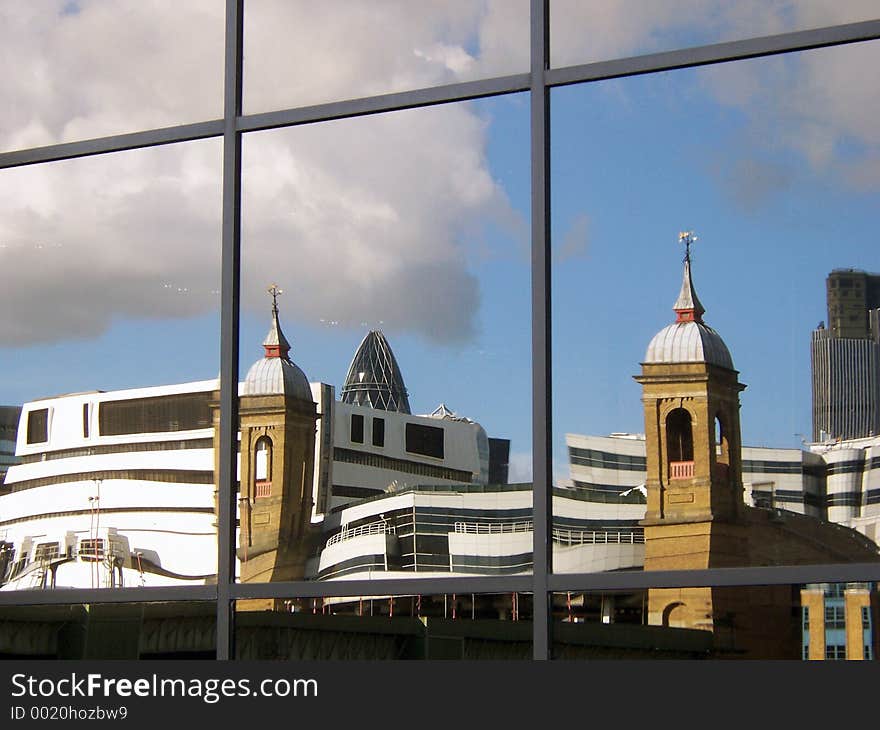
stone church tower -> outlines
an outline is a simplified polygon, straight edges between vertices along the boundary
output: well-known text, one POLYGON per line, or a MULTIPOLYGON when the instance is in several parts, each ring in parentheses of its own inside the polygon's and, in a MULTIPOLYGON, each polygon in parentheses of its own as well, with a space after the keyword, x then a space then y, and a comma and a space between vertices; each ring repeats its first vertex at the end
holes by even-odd
MULTIPOLYGON (((273 297, 271 326, 263 343, 264 357, 253 364, 239 388, 240 445, 239 535, 237 552, 241 582, 267 582, 300 580, 304 578, 306 562, 317 546, 319 531, 311 525, 316 422, 317 414, 308 380, 303 372, 289 357, 290 346, 279 325, 277 296, 280 292, 274 285, 269 290, 273 297)), ((239 601, 240 609, 275 609, 274 601, 239 601)))
MULTIPOLYGON (((720 335, 703 322, 704 309, 693 287, 690 252, 691 234, 681 234, 686 250, 681 290, 673 308, 677 319, 658 333, 649 344, 640 375, 635 377, 643 389, 647 458, 647 506, 644 524, 646 546, 645 570, 676 570, 745 565, 748 551, 745 532, 738 521, 744 508, 741 469, 739 393, 746 387, 740 383, 729 352, 720 335)), ((650 590, 648 611, 650 624, 718 630, 732 608, 719 597, 727 593, 708 588, 675 590, 650 590)))

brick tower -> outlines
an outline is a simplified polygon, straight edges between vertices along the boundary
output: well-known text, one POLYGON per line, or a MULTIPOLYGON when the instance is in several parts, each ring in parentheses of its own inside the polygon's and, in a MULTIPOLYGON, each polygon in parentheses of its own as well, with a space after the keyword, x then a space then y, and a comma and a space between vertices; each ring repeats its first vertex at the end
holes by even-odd
MULTIPOLYGON (((263 343, 264 357, 253 364, 239 389, 240 453, 239 533, 237 556, 240 562, 240 580, 244 583, 303 580, 307 559, 314 553, 319 533, 311 524, 316 419, 317 415, 309 383, 304 373, 289 357, 290 346, 279 325, 277 298, 280 291, 273 285, 269 290, 273 297, 271 326, 263 343)), ((239 602, 239 607, 252 610, 277 608, 272 600, 239 602)))
MULTIPOLYGON (((744 565, 747 557, 746 533, 738 522, 743 509, 739 407, 739 393, 746 387, 740 383, 729 352, 720 335, 703 322, 704 309, 694 289, 691 274, 690 246, 694 238, 689 232, 679 236, 686 247, 682 288, 673 308, 677 320, 656 334, 648 347, 641 374, 634 379, 642 385, 647 453, 647 506, 644 524, 646 545, 645 570, 675 570, 744 565)), ((649 592, 649 624, 703 629, 719 633, 734 608, 719 597, 727 594, 710 588, 679 589, 654 589, 649 592)))

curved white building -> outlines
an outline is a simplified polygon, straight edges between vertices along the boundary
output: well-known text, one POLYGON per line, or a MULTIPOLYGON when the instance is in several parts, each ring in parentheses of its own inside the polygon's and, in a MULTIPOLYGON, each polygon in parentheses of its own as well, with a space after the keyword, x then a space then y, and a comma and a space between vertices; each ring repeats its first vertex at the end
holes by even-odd
MULTIPOLYGON (((21 408, 14 449, 10 440, 3 466, 12 461, 0 490, 0 589, 158 585, 213 580, 217 557, 214 472, 215 415, 220 381, 211 380, 109 392, 95 391, 65 395, 28 402, 21 408)), ((260 400, 282 394, 288 402, 314 403, 317 419, 309 478, 311 513, 308 517, 318 530, 326 514, 356 502, 416 486, 485 485, 491 473, 506 475, 506 448, 508 441, 489 438, 480 425, 443 407, 428 415, 411 415, 400 370, 383 333, 370 332, 359 347, 351 367, 372 363, 370 397, 336 402, 333 385, 310 381, 288 356, 290 345, 279 326, 277 306, 273 304, 271 328, 263 344, 264 356, 253 364, 238 389, 249 405, 249 429, 260 425, 260 400)), ((271 470, 271 452, 262 447, 249 462, 247 478, 261 482, 246 489, 248 520, 271 500, 266 472, 271 470)))

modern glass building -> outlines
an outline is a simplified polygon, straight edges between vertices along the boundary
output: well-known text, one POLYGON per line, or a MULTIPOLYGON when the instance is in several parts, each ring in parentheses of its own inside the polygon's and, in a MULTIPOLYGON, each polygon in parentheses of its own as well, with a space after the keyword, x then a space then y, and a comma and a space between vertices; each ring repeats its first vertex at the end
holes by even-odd
MULTIPOLYGON (((63 269, 65 287, 27 285, 32 306, 19 306, 9 335, 58 329, 96 333, 81 321, 127 313, 150 320, 193 293, 180 310, 192 318, 218 308, 216 320, 182 343, 171 330, 155 333, 146 364, 157 371, 182 353, 195 359, 219 352, 219 387, 212 402, 214 475, 210 532, 216 551, 216 580, 198 585, 0 592, 2 618, 31 627, 30 652, 6 645, 3 655, 256 657, 423 657, 404 636, 432 640, 437 654, 490 646, 539 660, 643 650, 646 655, 707 656, 706 632, 676 628, 674 598, 664 624, 619 632, 602 619, 615 614, 637 615, 638 596, 651 591, 724 595, 727 607, 748 605, 749 587, 771 588, 789 602, 805 584, 869 584, 880 580, 879 563, 820 556, 809 562, 630 570, 572 567, 555 559, 559 512, 554 501, 554 448, 560 448, 555 418, 567 412, 602 414, 618 390, 588 366, 616 354, 630 369, 656 327, 643 319, 646 295, 663 264, 656 244, 687 212, 665 205, 664 192, 707 212, 718 229, 749 219, 737 241, 758 241, 762 256, 782 234, 844 222, 803 220, 824 206, 765 205, 765 196, 785 187, 788 170, 811 168, 828 198, 838 182, 819 153, 842 149, 846 158, 872 159, 859 124, 846 124, 841 140, 822 139, 826 113, 840 108, 824 92, 846 85, 858 99, 877 96, 871 52, 880 38, 877 12, 822 3, 774 5, 772 17, 733 14, 729 3, 708 4, 706 15, 644 3, 639 12, 551 0, 483 4, 462 22, 408 9, 378 18, 376 7, 334 21, 314 13, 315 6, 227 0, 222 18, 208 11, 180 35, 169 32, 186 8, 176 6, 157 24, 152 39, 171 39, 188 53, 173 69, 187 80, 186 99, 215 95, 211 103, 184 113, 156 114, 165 96, 136 85, 156 73, 162 56, 151 56, 109 96, 106 83, 84 95, 80 83, 57 83, 52 90, 74 89, 73 112, 32 122, 28 105, 57 94, 35 93, 25 105, 20 129, 3 137, 2 176, 47 175, 95 163, 102 192, 136 191, 139 203, 128 207, 98 195, 79 201, 80 184, 58 185, 77 205, 68 220, 37 229, 44 240, 84 220, 85 233, 68 241, 80 269, 63 269), (299 499, 297 520, 278 521, 287 508, 268 465, 294 455, 303 467, 308 444, 284 416, 283 393, 262 394, 240 403, 239 335, 249 325, 241 310, 256 281, 265 282, 281 256, 295 260, 301 311, 315 323, 325 314, 312 304, 327 290, 353 322, 366 295, 392 298, 409 283, 409 304, 437 341, 455 342, 453 335, 520 325, 479 355, 486 366, 452 371, 506 397, 497 419, 526 423, 520 462, 528 465, 532 530, 530 571, 503 574, 342 577, 338 580, 237 580, 236 563, 250 535, 310 532, 304 466, 283 488, 299 499), (377 284, 370 279, 378 245, 388 263, 403 260, 424 239, 405 235, 386 245, 388 234, 408 233, 407 200, 391 210, 369 195, 379 185, 413 181, 451 180, 450 187, 427 188, 419 231, 434 231, 445 209, 463 224, 425 242, 428 249, 447 248, 410 268, 413 284, 392 273, 377 284), (463 108, 491 101, 510 104, 515 120, 491 144, 512 150, 511 167, 524 173, 508 194, 526 213, 508 216, 491 174, 477 175, 466 140, 481 139, 493 114, 484 111, 453 127, 463 108), (744 97, 756 102, 746 143, 796 138, 817 141, 816 148, 775 150, 767 161, 744 154, 724 161, 714 132, 742 129, 743 115, 729 111, 744 97), (796 134, 766 110, 764 85, 745 72, 778 81, 787 109, 813 109, 820 118, 796 134), (135 253, 88 246, 100 229, 89 216, 103 209, 121 217, 135 253), (488 237, 461 272, 460 238, 484 223, 474 211, 495 214, 489 228, 515 231, 513 243, 488 237), (186 226, 161 225, 165 217, 146 212, 150 200, 167 212, 190 208, 213 234, 201 250, 186 226), (602 222, 584 213, 566 235, 554 215, 587 197, 614 221, 591 239, 585 233, 602 222), (147 184, 129 178, 130 160, 163 151, 196 160, 191 175, 176 174, 164 159, 149 162, 147 184), (480 301, 472 280, 500 272, 507 278, 495 290, 483 322, 465 317, 459 303, 480 301), (456 31, 476 16, 496 23, 461 32, 454 45, 419 35, 414 18, 456 31), (375 224, 363 239, 342 224, 299 225, 344 202, 348 220, 375 224), (458 623, 433 632, 419 620, 420 595, 428 603, 458 623), (788 73, 802 58, 836 78, 803 85, 788 73), (494 602, 496 622, 462 628, 463 605, 476 612, 494 602), (297 156, 259 147, 273 133, 295 136, 297 156), (251 419, 247 454, 255 468, 237 473, 243 417, 251 419), (387 67, 390 31, 403 30, 401 64, 387 67), (318 196, 324 162, 349 172, 318 196), (595 270, 574 272, 571 255, 595 249, 595 270), (717 182, 741 206, 721 209, 707 193, 717 182), (717 103, 713 114, 693 113, 693 99, 707 89, 717 103), (131 124, 120 104, 147 98, 146 115, 131 124), (354 41, 376 32, 376 39, 363 57, 346 56, 354 41), (326 609, 341 598, 364 611, 339 618, 326 609), (96 97, 114 112, 98 119, 79 105, 96 97), (307 626, 332 637, 310 654, 307 626), (630 116, 593 94, 611 88, 608 98, 625 98, 630 116), (416 167, 414 176, 386 175, 391 161, 416 167), (256 241, 278 237, 277 256, 264 256, 256 241), (565 365, 582 375, 561 388, 558 367, 565 365), (366 149, 380 154, 354 186, 366 149), (281 48, 305 52, 293 60, 260 55, 281 48), (164 294, 161 307, 138 307, 155 288, 164 294), (157 273, 145 263, 164 258, 181 267, 157 273), (431 144, 451 129, 454 155, 431 144), (410 123, 416 113, 437 113, 427 128, 410 123), (323 63, 310 39, 339 55, 323 63), (515 361, 527 372, 524 382, 508 380, 515 361), (343 128, 334 146, 321 139, 326 130, 343 128), (86 294, 99 296, 102 311, 85 308, 86 294), (648 181, 651 188, 634 197, 631 184, 648 181), (341 68, 355 80, 340 84, 333 76, 341 68), (323 143, 328 157, 315 162, 313 153, 323 143), (767 210, 793 214, 766 222, 767 210), (293 220, 296 230, 278 232, 280 222, 293 220), (246 58, 266 61, 244 73, 246 58), (680 188, 697 180, 697 198, 680 188), (441 64, 429 74, 413 62, 441 64), (179 187, 195 190, 186 207, 179 187), (382 626, 368 611, 382 605, 382 626), (40 320, 39 298, 53 314, 40 320), (663 27, 633 33, 640 22, 663 27), (269 602, 277 611, 245 610, 269 602), (332 44, 324 33, 346 31, 332 44), (196 58, 206 66, 191 78, 196 58), (524 353, 507 345, 525 340, 524 353), (380 118, 392 126, 377 133, 380 118)), ((341 405, 407 414, 409 394, 377 336, 351 366, 341 405)), ((748 346, 758 351, 780 333, 761 295, 755 309, 740 287, 751 278, 768 294, 783 288, 773 267, 736 269, 738 259, 756 260, 730 245, 715 270, 731 274, 735 303, 752 308, 712 321, 729 334, 735 318, 754 323, 748 346)), ((501 561, 490 541, 510 542, 510 555, 526 554, 524 532, 480 533, 463 497, 441 516, 464 542, 485 539, 480 559, 501 561)), ((56 247, 22 246, 21 265, 2 267, 4 295, 29 271, 45 279, 61 256, 56 247)), ((417 542, 436 515, 401 494, 400 523, 417 542)), ((124 374, 134 337, 107 342, 101 366, 124 374)), ((37 195, 3 221, 42 220, 52 209, 37 195)), ((125 34, 138 23, 99 23, 127 55, 140 47, 125 34)), ((436 433, 412 434, 421 461, 439 460, 436 433)), ((102 56, 71 65, 79 81, 115 65, 102 56)), ((372 443, 378 432, 344 418, 335 427, 372 443)), ((56 16, 72 26, 85 6, 64 3, 56 16)), ((388 543, 388 535, 376 529, 351 539, 388 543)), ((689 421, 704 443, 710 441, 711 423, 689 421)), ((62 361, 51 377, 61 383, 74 362, 62 361)), ((34 416, 32 439, 53 426, 34 416)), ((681 510, 689 497, 681 482, 674 485, 681 510)), ((871 170, 857 169, 852 179, 871 180, 871 170)), ((634 491, 631 502, 606 507, 641 508, 634 491)), ((400 561, 420 558, 407 544, 400 561)), ((84 36, 63 31, 80 48, 84 36)), ((681 388, 676 408, 692 397, 681 388)), ((120 428, 133 416, 118 412, 120 428)), ((727 335, 732 350, 747 349, 727 335)), ((735 634, 733 615, 723 628, 735 634)), ((312 408, 312 422, 327 415, 312 408)))

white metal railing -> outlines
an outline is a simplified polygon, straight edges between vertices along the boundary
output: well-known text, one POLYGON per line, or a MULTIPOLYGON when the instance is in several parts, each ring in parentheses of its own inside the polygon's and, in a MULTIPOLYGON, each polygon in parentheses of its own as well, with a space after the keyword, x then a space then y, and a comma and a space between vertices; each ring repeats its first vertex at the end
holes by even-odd
POLYGON ((558 528, 553 528, 552 535, 553 542, 569 545, 598 544, 644 544, 645 540, 643 533, 637 532, 583 531, 558 528))
POLYGON ((455 533, 464 534, 495 534, 533 532, 533 521, 522 521, 524 522, 506 523, 487 523, 455 522, 454 527, 455 533))
MULTIPOLYGON (((560 528, 552 528, 552 538, 555 543, 571 545, 596 544, 644 544, 645 538, 643 532, 631 532, 588 530, 575 530, 560 528)), ((461 534, 503 534, 527 532, 533 532, 533 521, 528 521, 509 523, 475 523, 459 521, 454 523, 454 532, 461 534)))
POLYGON ((380 521, 364 525, 349 529, 347 528, 329 538, 326 544, 327 547, 343 542, 356 537, 367 535, 394 534, 396 531, 394 525, 384 521, 380 521))

